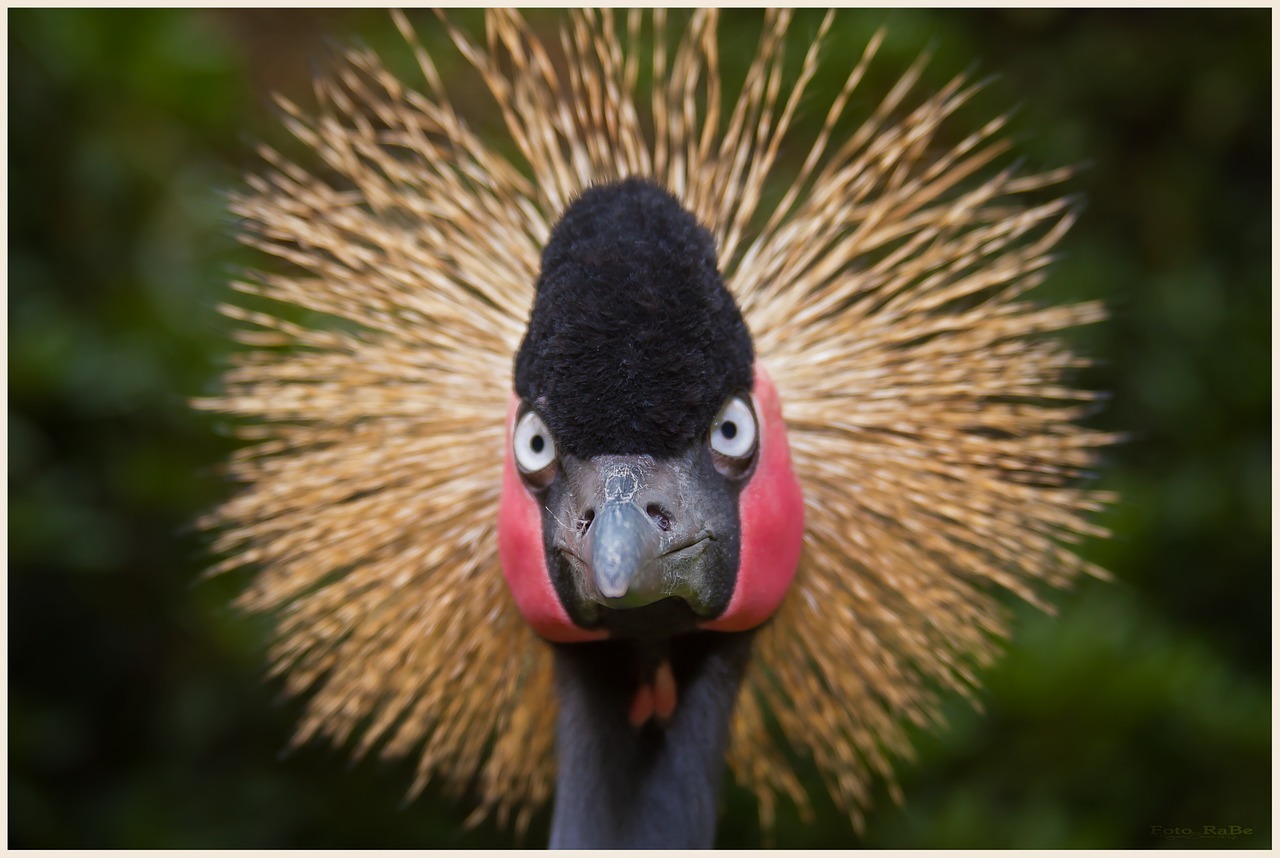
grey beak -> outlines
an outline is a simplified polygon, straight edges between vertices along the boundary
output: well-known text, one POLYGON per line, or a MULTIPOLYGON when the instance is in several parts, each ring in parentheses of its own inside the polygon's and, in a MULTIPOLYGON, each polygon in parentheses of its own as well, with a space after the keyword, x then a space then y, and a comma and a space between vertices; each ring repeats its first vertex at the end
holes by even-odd
POLYGON ((656 562, 662 552, 662 533, 647 513, 632 501, 610 498, 599 507, 589 528, 585 559, 590 567, 595 585, 601 595, 611 600, 620 600, 620 606, 646 604, 662 597, 663 584, 661 570, 656 562))

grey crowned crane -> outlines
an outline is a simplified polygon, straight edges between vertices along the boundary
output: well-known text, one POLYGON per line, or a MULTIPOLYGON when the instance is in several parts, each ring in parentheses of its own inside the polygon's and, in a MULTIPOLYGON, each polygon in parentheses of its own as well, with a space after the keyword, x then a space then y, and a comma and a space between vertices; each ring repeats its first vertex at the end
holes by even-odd
POLYGON ((975 91, 961 78, 927 97, 913 97, 917 66, 851 131, 841 122, 880 40, 872 39, 808 142, 789 134, 833 17, 826 16, 791 81, 783 72, 788 12, 768 12, 736 103, 722 91, 715 11, 696 11, 672 45, 663 13, 571 13, 559 64, 517 12, 488 12, 483 45, 442 19, 458 51, 479 73, 501 112, 510 139, 487 142, 459 114, 434 63, 402 15, 395 19, 415 51, 426 88, 415 93, 360 49, 333 80, 320 82, 317 118, 281 99, 290 129, 312 153, 312 169, 263 148, 268 167, 233 204, 247 242, 281 261, 234 287, 285 307, 279 314, 226 305, 250 347, 202 407, 245 418, 246 445, 230 466, 245 488, 207 519, 226 557, 215 569, 257 568, 240 605, 279 617, 272 669, 309 702, 296 741, 320 735, 388 756, 419 752, 417 790, 430 778, 478 797, 477 811, 520 826, 554 795, 553 847, 711 846, 724 767, 756 794, 766 828, 780 796, 806 807, 807 794, 787 762, 792 751, 812 758, 836 802, 858 824, 871 781, 908 749, 904 724, 934 721, 941 692, 969 693, 1006 629, 1001 590, 1039 603, 1044 589, 1097 571, 1063 544, 1100 531, 1088 518, 1108 498, 1078 485, 1108 437, 1075 424, 1094 395, 1069 387, 1065 375, 1082 364, 1053 332, 1102 318, 1096 303, 1044 308, 1025 300, 1073 217, 1070 204, 1041 192, 1065 176, 987 169, 1004 151, 997 119, 954 145, 940 146, 938 129, 975 91))

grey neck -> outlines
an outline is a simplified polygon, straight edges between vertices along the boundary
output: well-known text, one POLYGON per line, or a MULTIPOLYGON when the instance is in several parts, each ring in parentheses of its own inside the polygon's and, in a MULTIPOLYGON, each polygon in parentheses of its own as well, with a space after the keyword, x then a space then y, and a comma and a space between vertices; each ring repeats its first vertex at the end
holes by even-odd
POLYGON ((733 709, 750 652, 751 634, 699 633, 672 641, 671 662, 677 679, 678 705, 665 730, 651 723, 637 730, 628 723, 629 706, 637 685, 633 645, 625 641, 555 646, 556 680, 560 703, 557 731, 558 777, 550 847, 571 849, 710 848, 713 844, 725 753, 733 709))

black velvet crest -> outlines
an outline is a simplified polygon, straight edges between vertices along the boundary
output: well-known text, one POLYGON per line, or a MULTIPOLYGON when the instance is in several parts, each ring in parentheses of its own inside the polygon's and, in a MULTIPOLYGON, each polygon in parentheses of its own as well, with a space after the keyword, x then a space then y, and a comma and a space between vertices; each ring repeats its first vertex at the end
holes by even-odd
POLYGON ((728 395, 751 388, 754 357, 751 340, 741 315, 718 271, 713 236, 671 195, 649 181, 632 179, 587 190, 567 208, 542 254, 542 267, 528 329, 515 361, 515 391, 539 411, 561 450, 583 457, 607 454, 675 455, 703 434, 728 395))

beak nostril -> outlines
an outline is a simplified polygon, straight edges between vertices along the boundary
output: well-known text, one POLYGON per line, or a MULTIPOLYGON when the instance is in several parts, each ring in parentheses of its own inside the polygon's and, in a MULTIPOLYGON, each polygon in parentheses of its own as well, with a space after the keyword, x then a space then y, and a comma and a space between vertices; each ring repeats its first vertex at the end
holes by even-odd
POLYGON ((665 532, 670 531, 672 525, 670 513, 660 505, 656 503, 651 503, 646 508, 646 512, 660 529, 665 532))
POLYGON ((595 516, 594 510, 588 509, 581 516, 577 523, 577 531, 579 536, 585 536, 590 528, 595 516))

